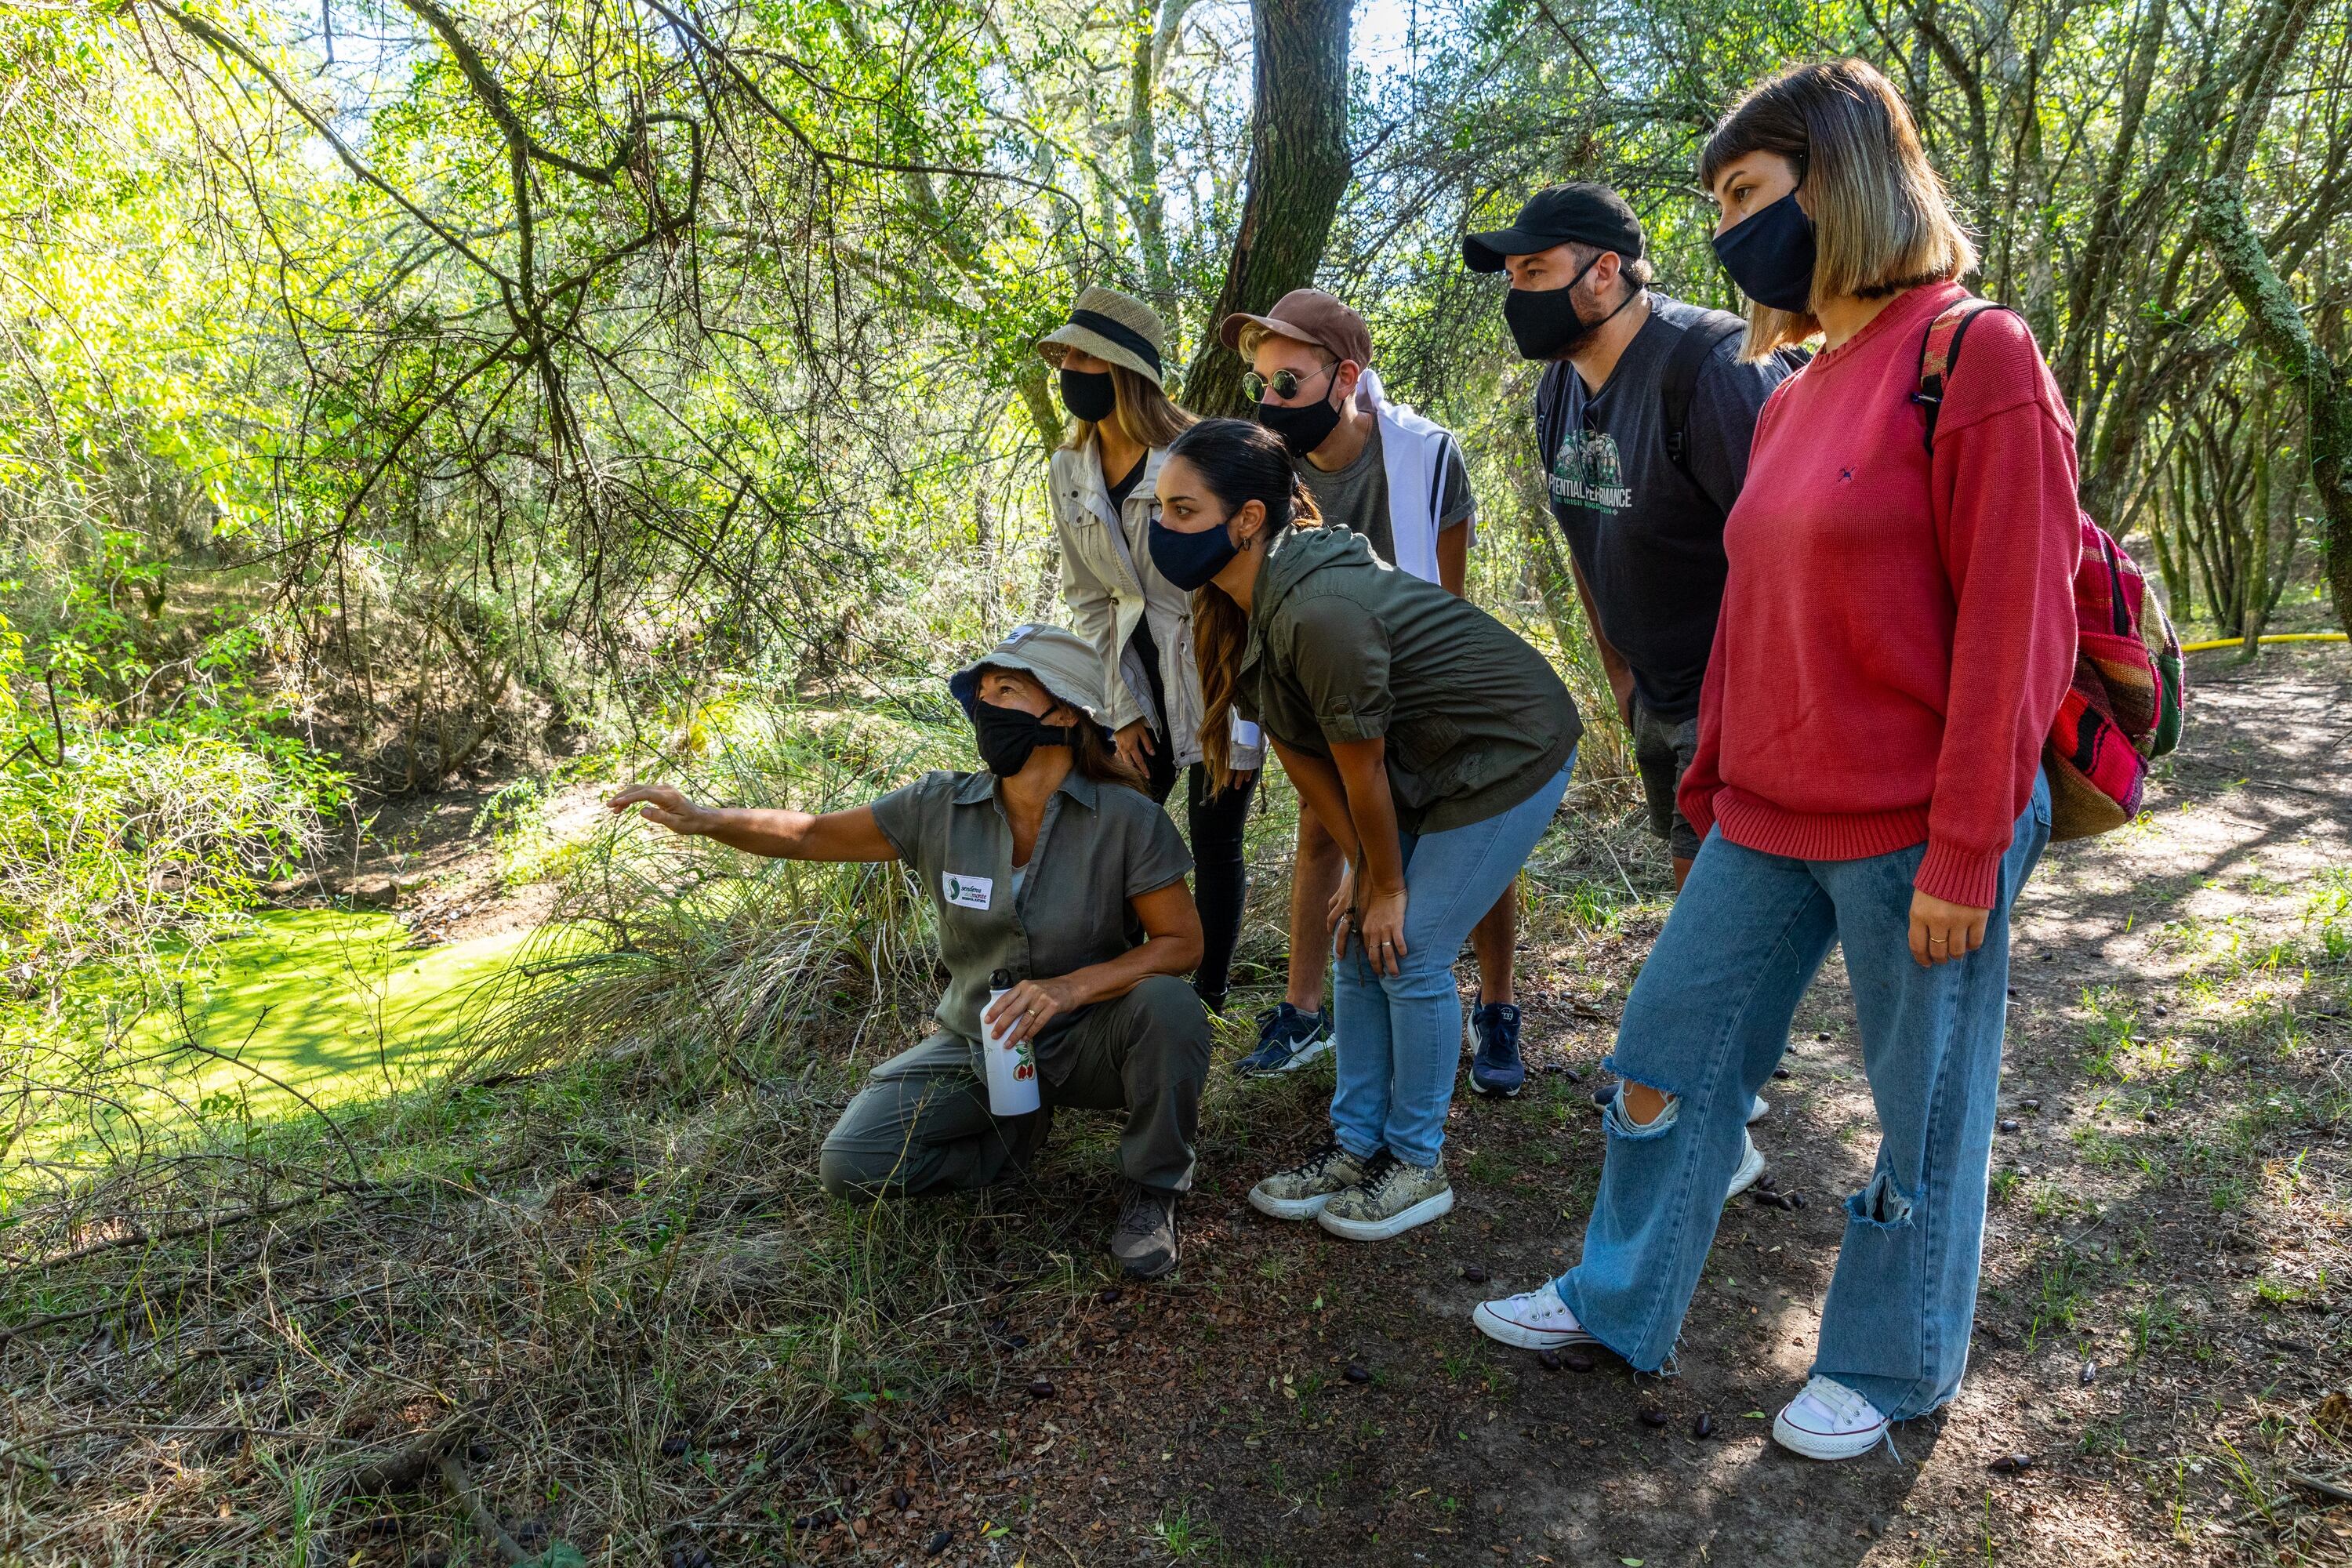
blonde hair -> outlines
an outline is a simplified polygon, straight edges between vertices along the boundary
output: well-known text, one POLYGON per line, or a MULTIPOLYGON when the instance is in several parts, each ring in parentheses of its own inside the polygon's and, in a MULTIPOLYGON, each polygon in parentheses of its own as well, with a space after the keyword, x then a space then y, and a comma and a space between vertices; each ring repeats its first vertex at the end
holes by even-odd
POLYGON ((1742 358, 1753 360, 1818 332, 1820 302, 1840 297, 1874 298, 1961 277, 1977 267, 1978 252, 1957 214, 1944 181, 1927 160, 1908 108, 1888 79, 1866 60, 1849 58, 1789 67, 1749 89, 1720 121, 1699 156, 1698 178, 1710 193, 1724 168, 1756 151, 1773 153, 1792 162, 1810 197, 1816 247, 1811 310, 1799 312, 1775 310, 1749 300, 1742 358))
MULTIPOLYGON (((1158 383, 1127 366, 1112 363, 1108 365, 1115 394, 1114 418, 1129 439, 1149 449, 1164 448, 1196 420, 1194 416, 1175 405, 1158 383)), ((1073 420, 1063 445, 1065 449, 1081 452, 1093 441, 1097 421, 1073 420)))
POLYGON ((1268 338, 1281 337, 1313 350, 1319 355, 1330 356, 1329 350, 1279 332, 1261 322, 1248 321, 1241 327, 1236 337, 1235 351, 1244 362, 1254 361, 1258 350, 1268 338))

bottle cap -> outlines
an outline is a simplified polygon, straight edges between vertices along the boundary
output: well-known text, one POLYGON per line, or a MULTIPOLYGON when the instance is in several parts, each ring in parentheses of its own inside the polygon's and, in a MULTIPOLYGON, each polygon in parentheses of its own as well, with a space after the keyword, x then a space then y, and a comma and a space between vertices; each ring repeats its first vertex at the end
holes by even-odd
POLYGON ((1001 968, 992 972, 988 984, 991 991, 1002 991, 1009 989, 1015 984, 1011 971, 1001 968))

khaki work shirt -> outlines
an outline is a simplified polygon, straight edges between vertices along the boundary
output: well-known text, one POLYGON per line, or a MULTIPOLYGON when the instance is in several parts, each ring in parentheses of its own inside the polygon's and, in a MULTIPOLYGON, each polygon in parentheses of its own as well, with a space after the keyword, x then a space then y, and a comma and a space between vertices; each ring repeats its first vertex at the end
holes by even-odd
MULTIPOLYGON (((935 905, 940 956, 950 978, 934 1010, 940 1027, 978 1047, 991 973, 1002 968, 1018 978, 1048 979, 1118 957, 1144 940, 1129 900, 1181 881, 1192 868, 1192 859, 1167 813, 1146 795, 1122 785, 1097 783, 1073 771, 1049 799, 1017 898, 1013 888, 1013 833, 992 773, 936 771, 872 803, 877 822, 935 905)), ((1055 1047, 1077 1015, 1065 1015, 1038 1040, 1038 1068, 1048 1082, 1059 1085, 1069 1071, 1068 1056, 1055 1047)))

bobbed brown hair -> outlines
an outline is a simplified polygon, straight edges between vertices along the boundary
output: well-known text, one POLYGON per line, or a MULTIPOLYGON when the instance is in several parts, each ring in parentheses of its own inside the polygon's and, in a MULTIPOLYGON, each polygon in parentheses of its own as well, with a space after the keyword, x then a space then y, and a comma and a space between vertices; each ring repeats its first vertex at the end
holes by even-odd
POLYGON ((1751 88, 1720 121, 1700 153, 1697 177, 1710 194, 1726 167, 1758 150, 1779 154, 1794 163, 1809 201, 1817 247, 1811 310, 1784 312, 1749 301, 1742 358, 1753 360, 1818 332, 1820 302, 1838 297, 1876 298, 1959 277, 1976 268, 1979 254, 1959 219, 1944 182, 1927 160, 1906 101, 1884 75, 1865 60, 1850 58, 1789 67, 1751 88))

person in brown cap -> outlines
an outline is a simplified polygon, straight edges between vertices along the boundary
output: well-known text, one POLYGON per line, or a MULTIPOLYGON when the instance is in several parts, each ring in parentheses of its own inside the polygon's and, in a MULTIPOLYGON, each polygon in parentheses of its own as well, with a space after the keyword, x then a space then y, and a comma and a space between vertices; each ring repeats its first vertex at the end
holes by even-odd
MULTIPOLYGON (((1327 521, 1362 535, 1381 560, 1462 595, 1475 506, 1459 442, 1452 433, 1387 396, 1373 369, 1370 330, 1360 313, 1323 289, 1300 289, 1286 295, 1264 314, 1234 313, 1220 323, 1220 340, 1251 363, 1243 382, 1258 421, 1282 438, 1298 476, 1327 521)), ((1292 1071, 1329 1047, 1333 1036, 1321 1008, 1328 946, 1328 906, 1343 868, 1335 845, 1310 812, 1301 814, 1292 902, 1288 983, 1284 1001, 1261 1018, 1260 1044, 1241 1065, 1245 1073, 1292 1071)), ((1524 1083, 1512 970, 1518 889, 1514 882, 1471 935, 1479 971, 1478 1004, 1470 1014, 1474 1086, 1487 1093, 1516 1094, 1524 1083)))
POLYGON ((1127 1186, 1108 1249, 1128 1274, 1158 1279, 1178 1265, 1177 1194, 1192 1186, 1199 1108, 1211 1055, 1207 1014, 1182 979, 1201 954, 1201 926, 1184 878, 1191 861, 1168 815, 1141 794, 1110 746, 1098 664, 1089 645, 1058 626, 1022 626, 948 683, 972 722, 982 771, 931 773, 865 805, 829 813, 699 805, 668 784, 632 784, 608 803, 678 834, 706 837, 750 854, 796 860, 904 862, 933 903, 947 981, 929 1038, 877 1067, 823 1142, 817 1176, 828 1193, 858 1199, 982 1188, 1018 1172, 1043 1142, 1056 1106, 1121 1113, 1118 1161, 1127 1186), (999 1115, 992 1107, 982 1055, 984 1026, 1011 1047, 1030 1046, 1042 1109, 999 1115))
POLYGON ((1186 779, 1189 837, 1197 860, 1204 947, 1195 985, 1212 1010, 1222 1010, 1246 895, 1244 828, 1263 756, 1254 731, 1235 737, 1230 773, 1212 779, 1203 765, 1200 725, 1203 705, 1192 647, 1190 597, 1169 584, 1151 563, 1146 543, 1159 468, 1169 444, 1192 419, 1169 399, 1163 384, 1164 327, 1157 314, 1141 301, 1105 287, 1083 289, 1064 323, 1039 340, 1036 351, 1058 368, 1061 398, 1072 419, 1069 435, 1051 461, 1051 498, 1063 562, 1063 590, 1076 632, 1095 649, 1119 755, 1144 780, 1154 801, 1167 802, 1180 775, 1186 779))

